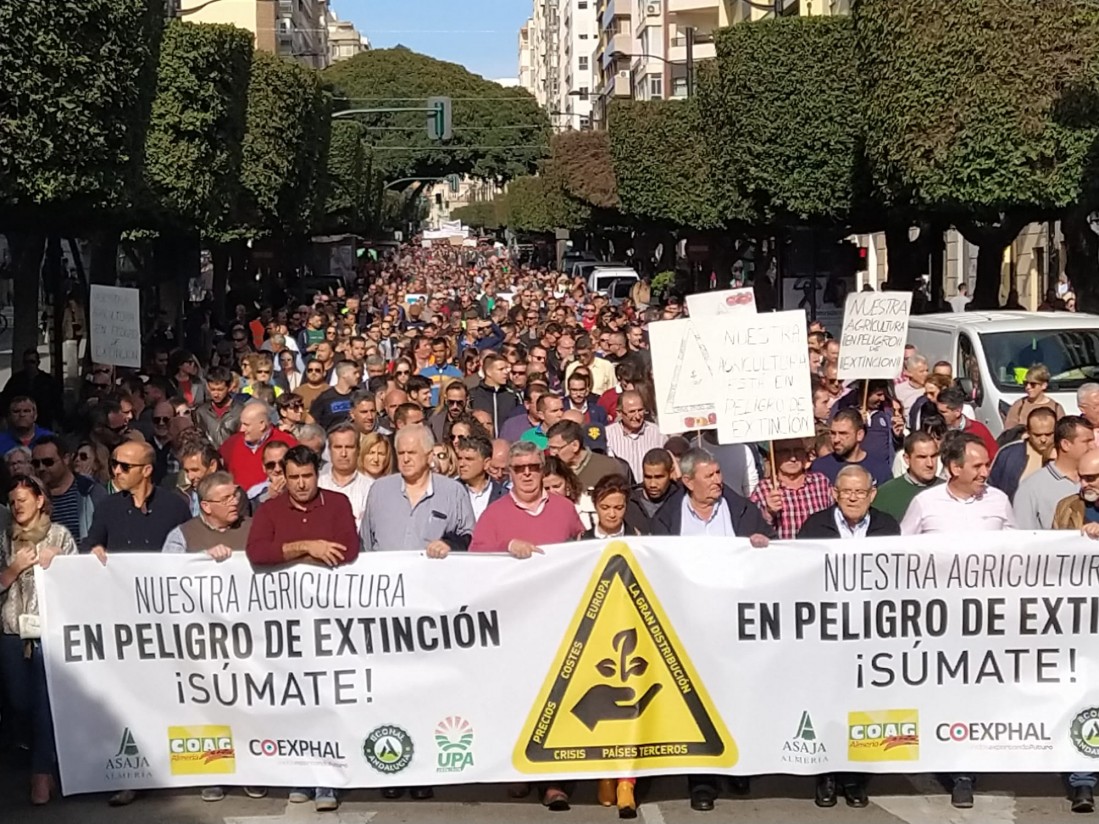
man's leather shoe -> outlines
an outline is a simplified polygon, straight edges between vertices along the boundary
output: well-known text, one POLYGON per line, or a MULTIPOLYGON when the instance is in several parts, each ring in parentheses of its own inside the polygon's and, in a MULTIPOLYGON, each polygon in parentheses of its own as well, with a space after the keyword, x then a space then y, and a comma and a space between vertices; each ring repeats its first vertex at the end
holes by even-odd
POLYGON ((1093 792, 1092 787, 1083 786, 1073 788, 1071 808, 1072 812, 1077 813, 1093 813, 1095 808, 1093 792))
POLYGON ((827 808, 834 807, 837 802, 836 784, 834 776, 830 775, 822 775, 817 780, 815 795, 815 805, 822 808, 827 808))
POLYGON ((951 794, 951 803, 955 808, 962 809, 969 809, 973 807, 974 803, 973 780, 970 776, 959 776, 954 778, 953 786, 951 794))
POLYGON ((869 805, 869 801, 868 794, 864 784, 861 782, 848 784, 843 787, 847 806, 854 808, 863 808, 869 805))
POLYGON ((427 800, 433 798, 433 788, 430 786, 422 786, 420 787, 413 787, 410 791, 411 798, 415 800, 427 800))
POLYGON ((387 787, 382 790, 382 797, 388 800, 400 799, 403 794, 405 788, 397 787, 387 787))
POLYGON ((699 811, 712 811, 714 808, 715 795, 711 790, 699 788, 692 791, 690 795, 690 805, 692 810, 699 811))

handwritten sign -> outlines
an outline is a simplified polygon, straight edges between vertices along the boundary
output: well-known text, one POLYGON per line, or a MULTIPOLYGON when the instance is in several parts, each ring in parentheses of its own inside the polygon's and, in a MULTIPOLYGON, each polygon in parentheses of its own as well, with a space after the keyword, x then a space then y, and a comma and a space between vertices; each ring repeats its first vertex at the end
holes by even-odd
POLYGON ((92 285, 90 291, 90 327, 91 359, 97 363, 136 368, 141 367, 141 344, 140 299, 138 289, 96 285, 92 285))
POLYGON ((713 427, 717 420, 717 409, 714 392, 714 377, 707 348, 701 334, 700 326, 688 319, 678 319, 651 323, 649 329, 654 381, 658 411, 658 424, 662 433, 666 435, 713 427))
POLYGON ((710 391, 717 396, 717 436, 720 444, 760 442, 776 439, 811 437, 815 434, 808 355, 805 311, 796 310, 787 312, 714 317, 705 326, 705 338, 716 378, 710 391))
POLYGON ((757 313, 754 293, 754 289, 750 288, 733 289, 686 295, 686 303, 689 315, 693 318, 727 314, 757 313))
POLYGON ((902 373, 912 294, 900 292, 860 292, 847 295, 840 345, 838 368, 838 379, 845 380, 864 378, 869 379, 894 379, 902 373))

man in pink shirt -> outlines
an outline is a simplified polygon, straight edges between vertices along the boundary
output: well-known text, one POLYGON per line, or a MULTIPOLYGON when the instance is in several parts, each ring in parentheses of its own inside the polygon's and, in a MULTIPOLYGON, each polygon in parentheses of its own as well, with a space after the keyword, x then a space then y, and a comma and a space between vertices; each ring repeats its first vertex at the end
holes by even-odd
POLYGON ((541 551, 538 545, 566 542, 579 536, 584 530, 573 503, 564 497, 546 492, 543 486, 544 455, 535 444, 527 441, 520 441, 511 445, 508 455, 508 469, 512 483, 511 492, 488 506, 476 524, 469 547, 469 551, 506 552, 523 559, 541 551))

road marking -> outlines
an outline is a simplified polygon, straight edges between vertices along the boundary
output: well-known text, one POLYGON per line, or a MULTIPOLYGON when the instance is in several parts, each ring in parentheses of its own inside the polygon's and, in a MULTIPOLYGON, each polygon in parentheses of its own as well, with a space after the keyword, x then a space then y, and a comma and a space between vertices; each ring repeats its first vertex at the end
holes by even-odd
POLYGON ((287 803, 286 809, 282 815, 234 817, 224 817, 225 824, 367 824, 378 814, 375 812, 352 812, 348 811, 316 812, 312 802, 297 804, 287 803))
POLYGON ((657 804, 643 804, 639 805, 638 810, 640 817, 645 824, 665 824, 665 819, 657 804))
POLYGON ((1002 824, 1016 821, 1016 801, 1013 794, 975 792, 974 807, 968 810, 955 809, 950 803, 950 795, 942 793, 942 786, 928 774, 907 777, 918 794, 898 796, 870 796, 872 802, 894 816, 910 824, 1002 824))

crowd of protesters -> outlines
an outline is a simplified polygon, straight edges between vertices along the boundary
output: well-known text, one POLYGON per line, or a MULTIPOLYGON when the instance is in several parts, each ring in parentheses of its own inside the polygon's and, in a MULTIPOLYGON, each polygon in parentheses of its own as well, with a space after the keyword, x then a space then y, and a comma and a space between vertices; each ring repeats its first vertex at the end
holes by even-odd
MULTIPOLYGON (((56 761, 32 574, 59 553, 180 552, 204 552, 219 560, 241 551, 257 566, 307 561, 336 567, 374 551, 417 551, 438 559, 456 551, 501 552, 525 559, 563 541, 637 535, 741 536, 760 549, 773 540, 872 537, 956 529, 962 518, 972 528, 1074 529, 1099 538, 1099 383, 1079 389, 1080 415, 1069 415, 1045 394, 1051 377, 1040 363, 1027 372, 1024 396, 1007 412, 1007 429, 998 442, 976 419, 947 362, 931 364, 913 349, 898 379, 845 384, 837 378, 838 342, 815 322, 808 333, 817 437, 766 444, 721 445, 708 430, 685 437, 660 431, 647 331, 650 324, 685 315, 674 293, 657 306, 646 283, 620 304, 555 271, 518 264, 503 250, 408 247, 363 267, 354 283, 304 304, 280 299, 261 305, 237 305, 230 321, 177 338, 159 320, 146 344, 146 366, 139 371, 91 364, 75 414, 66 414, 60 388, 31 350, 0 396, 8 427, 0 433, 7 507, 0 509, 0 676, 4 738, 29 756, 32 803, 46 804, 55 792, 56 761)), ((818 776, 816 804, 867 806, 869 781, 856 773, 818 776)), ((625 818, 637 815, 634 781, 600 781, 598 798, 625 818)), ((712 810, 722 782, 715 776, 695 775, 688 782, 691 807, 712 810)), ((289 799, 332 811, 340 804, 334 789, 308 787, 292 789, 289 799)), ((1070 775, 1073 810, 1091 812, 1094 774, 1070 775)), ((955 807, 973 806, 974 775, 952 775, 948 781, 955 807)), ((541 802, 554 811, 569 809, 570 785, 540 785, 541 802)), ((225 789, 206 786, 202 799, 218 801, 225 789)), ((122 790, 109 803, 127 805, 137 794, 122 790)), ((431 798, 431 787, 413 787, 412 798, 431 798)), ((731 782, 734 793, 751 791, 744 778, 731 782)), ((266 788, 246 787, 248 796, 265 796, 266 788)))

